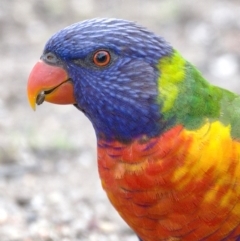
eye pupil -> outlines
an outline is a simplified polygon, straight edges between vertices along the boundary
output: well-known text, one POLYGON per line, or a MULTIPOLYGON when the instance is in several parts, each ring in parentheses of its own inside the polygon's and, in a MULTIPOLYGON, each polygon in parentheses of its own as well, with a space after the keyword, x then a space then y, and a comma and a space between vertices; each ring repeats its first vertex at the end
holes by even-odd
POLYGON ((105 62, 107 58, 106 53, 102 52, 98 52, 100 53, 97 53, 96 58, 99 63, 104 63, 105 62))
POLYGON ((98 51, 94 54, 93 59, 94 64, 98 66, 99 67, 103 67, 107 66, 110 62, 111 60, 111 56, 109 52, 104 50, 100 50, 98 51))

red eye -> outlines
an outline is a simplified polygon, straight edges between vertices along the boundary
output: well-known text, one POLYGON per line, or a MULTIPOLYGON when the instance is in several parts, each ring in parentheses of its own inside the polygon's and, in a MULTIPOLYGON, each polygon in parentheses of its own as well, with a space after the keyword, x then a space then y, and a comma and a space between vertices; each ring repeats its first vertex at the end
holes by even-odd
POLYGON ((93 60, 94 64, 100 67, 104 67, 108 65, 109 64, 111 60, 111 56, 109 52, 104 50, 100 50, 96 52, 93 56, 93 60))

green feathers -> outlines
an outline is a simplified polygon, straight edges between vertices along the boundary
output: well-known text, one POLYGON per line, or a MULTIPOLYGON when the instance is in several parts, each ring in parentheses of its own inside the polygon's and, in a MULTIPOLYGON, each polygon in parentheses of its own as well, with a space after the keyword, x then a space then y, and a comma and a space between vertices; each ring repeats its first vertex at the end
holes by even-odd
POLYGON ((238 127, 240 123, 240 98, 235 94, 210 84, 204 79, 199 71, 195 67, 185 60, 182 57, 176 50, 171 56, 162 58, 159 63, 158 68, 160 73, 160 77, 158 81, 159 95, 159 101, 162 106, 161 112, 163 113, 166 120, 170 120, 174 119, 175 124, 183 124, 188 129, 196 129, 203 125, 207 121, 213 121, 218 120, 226 125, 231 124, 232 132, 232 136, 240 137, 240 131, 238 127))

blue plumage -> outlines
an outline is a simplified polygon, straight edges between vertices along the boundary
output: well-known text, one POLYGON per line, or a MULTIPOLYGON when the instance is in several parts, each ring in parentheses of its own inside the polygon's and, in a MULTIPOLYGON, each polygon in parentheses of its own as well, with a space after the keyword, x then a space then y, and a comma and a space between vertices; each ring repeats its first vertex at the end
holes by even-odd
POLYGON ((111 202, 120 214, 139 236, 139 241, 168 240, 239 240, 239 206, 240 192, 237 188, 239 164, 239 129, 236 121, 239 99, 237 95, 208 84, 196 69, 162 39, 133 23, 122 20, 110 19, 96 19, 75 24, 60 31, 49 40, 40 61, 35 65, 30 75, 28 85, 28 95, 31 106, 35 109, 35 104, 41 104, 44 100, 60 104, 73 104, 87 115, 95 128, 98 139, 98 168, 103 186, 111 202), (223 146, 226 150, 219 150, 223 146), (219 151, 213 154, 212 150, 219 151))
POLYGON ((114 19, 95 19, 74 24, 56 33, 47 43, 44 52, 45 54, 49 52, 54 53, 59 59, 65 67, 74 84, 75 94, 78 104, 78 108, 84 111, 91 121, 96 131, 98 138, 104 138, 108 140, 119 139, 117 140, 128 141, 134 138, 144 135, 151 137, 159 134, 165 127, 160 111, 160 106, 157 100, 158 93, 157 80, 160 74, 156 66, 161 58, 172 53, 172 49, 165 40, 144 29, 131 22, 114 19), (111 55, 112 59, 110 65, 105 68, 100 68, 94 65, 92 61, 93 52, 100 49, 107 50, 111 55))

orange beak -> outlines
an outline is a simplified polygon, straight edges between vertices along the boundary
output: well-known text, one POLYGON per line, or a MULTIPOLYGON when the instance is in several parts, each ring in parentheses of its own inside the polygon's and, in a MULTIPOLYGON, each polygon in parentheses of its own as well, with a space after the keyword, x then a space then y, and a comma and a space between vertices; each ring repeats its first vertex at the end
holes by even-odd
POLYGON ((73 84, 67 73, 63 68, 56 66, 49 65, 44 62, 40 60, 33 68, 30 74, 28 81, 27 89, 28 97, 29 102, 34 111, 37 103, 39 105, 45 101, 57 104, 75 104, 76 100, 74 94, 73 84))

